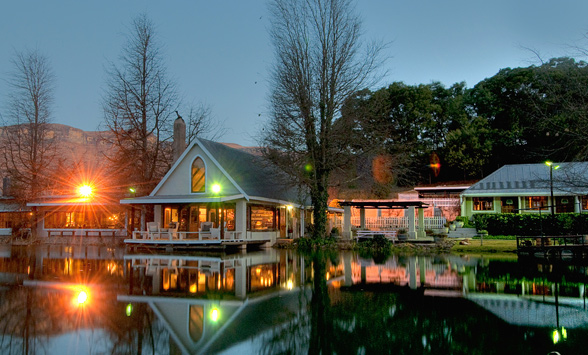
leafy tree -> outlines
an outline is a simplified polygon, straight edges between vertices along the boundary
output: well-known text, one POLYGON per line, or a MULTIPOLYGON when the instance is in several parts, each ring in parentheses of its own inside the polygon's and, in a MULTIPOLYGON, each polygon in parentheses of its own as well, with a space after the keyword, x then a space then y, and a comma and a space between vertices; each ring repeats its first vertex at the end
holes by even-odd
POLYGON ((465 122, 461 127, 449 132, 446 137, 447 145, 445 151, 445 158, 449 166, 462 170, 464 179, 484 175, 483 170, 492 154, 493 142, 493 135, 488 125, 488 122, 482 118, 477 117, 465 122))
POLYGON ((276 56, 271 79, 271 117, 260 139, 267 158, 278 165, 297 183, 307 188, 313 205, 314 228, 313 237, 323 237, 326 233, 326 216, 329 180, 332 171, 345 164, 349 128, 343 120, 336 124, 341 115, 340 110, 345 99, 365 85, 378 66, 382 46, 374 45, 367 47, 362 55, 361 22, 354 12, 353 3, 349 0, 306 1, 300 0, 275 0, 269 5, 272 17, 270 33, 276 56))
MULTIPOLYGON (((429 158, 433 151, 444 151, 446 144, 446 134, 456 127, 467 118, 464 99, 465 83, 457 83, 448 88, 437 82, 431 84, 412 86, 398 81, 375 92, 360 92, 347 102, 344 111, 349 120, 354 120, 357 145, 355 149, 377 155, 384 154, 389 157, 391 169, 399 185, 411 185, 423 180, 429 172, 429 158)), ((379 158, 372 161, 377 162, 379 158)))

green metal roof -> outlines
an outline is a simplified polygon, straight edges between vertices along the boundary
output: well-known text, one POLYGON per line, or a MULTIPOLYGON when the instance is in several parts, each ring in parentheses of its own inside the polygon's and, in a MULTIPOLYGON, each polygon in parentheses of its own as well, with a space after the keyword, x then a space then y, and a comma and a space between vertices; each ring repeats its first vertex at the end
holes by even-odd
MULTIPOLYGON (((488 196, 497 195, 503 196, 512 195, 546 195, 550 194, 550 167, 543 163, 537 164, 528 164, 506 165, 497 170, 485 178, 474 184, 463 192, 462 195, 467 196, 477 196, 484 195, 488 196)), ((553 170, 553 189, 554 195, 584 195, 588 194, 588 162, 575 162, 573 163, 554 163, 553 166, 558 166, 558 168, 553 170)))

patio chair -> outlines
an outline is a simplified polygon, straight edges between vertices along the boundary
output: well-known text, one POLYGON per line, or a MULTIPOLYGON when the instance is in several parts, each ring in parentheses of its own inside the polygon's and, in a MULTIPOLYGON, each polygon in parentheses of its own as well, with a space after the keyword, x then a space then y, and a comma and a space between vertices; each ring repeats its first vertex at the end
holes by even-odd
POLYGON ((170 240, 174 239, 178 239, 178 233, 179 223, 177 222, 170 222, 166 231, 165 231, 168 235, 170 240))
POLYGON ((156 233, 158 237, 160 236, 159 223, 157 222, 148 222, 147 224, 147 228, 148 238, 151 239, 155 239, 155 238, 156 233))
POLYGON ((208 222, 202 222, 200 226, 200 239, 207 239, 211 237, 211 231, 214 223, 206 221, 208 222))

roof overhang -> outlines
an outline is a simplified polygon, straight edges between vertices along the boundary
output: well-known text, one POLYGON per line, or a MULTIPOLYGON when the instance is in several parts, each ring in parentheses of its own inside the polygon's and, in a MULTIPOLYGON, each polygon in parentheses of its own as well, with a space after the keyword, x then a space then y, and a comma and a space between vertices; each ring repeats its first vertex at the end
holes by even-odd
POLYGON ((339 206, 348 206, 360 208, 377 209, 406 209, 410 207, 421 208, 426 208, 430 205, 421 201, 398 201, 382 200, 380 201, 339 201, 339 206))

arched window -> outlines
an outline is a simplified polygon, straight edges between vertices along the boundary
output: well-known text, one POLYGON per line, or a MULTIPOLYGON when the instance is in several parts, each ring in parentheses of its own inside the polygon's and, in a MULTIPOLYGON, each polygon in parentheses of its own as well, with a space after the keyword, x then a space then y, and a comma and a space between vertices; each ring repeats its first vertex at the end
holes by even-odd
POLYGON ((205 166, 203 160, 199 157, 194 160, 192 164, 191 186, 191 193, 200 193, 205 192, 205 166))

